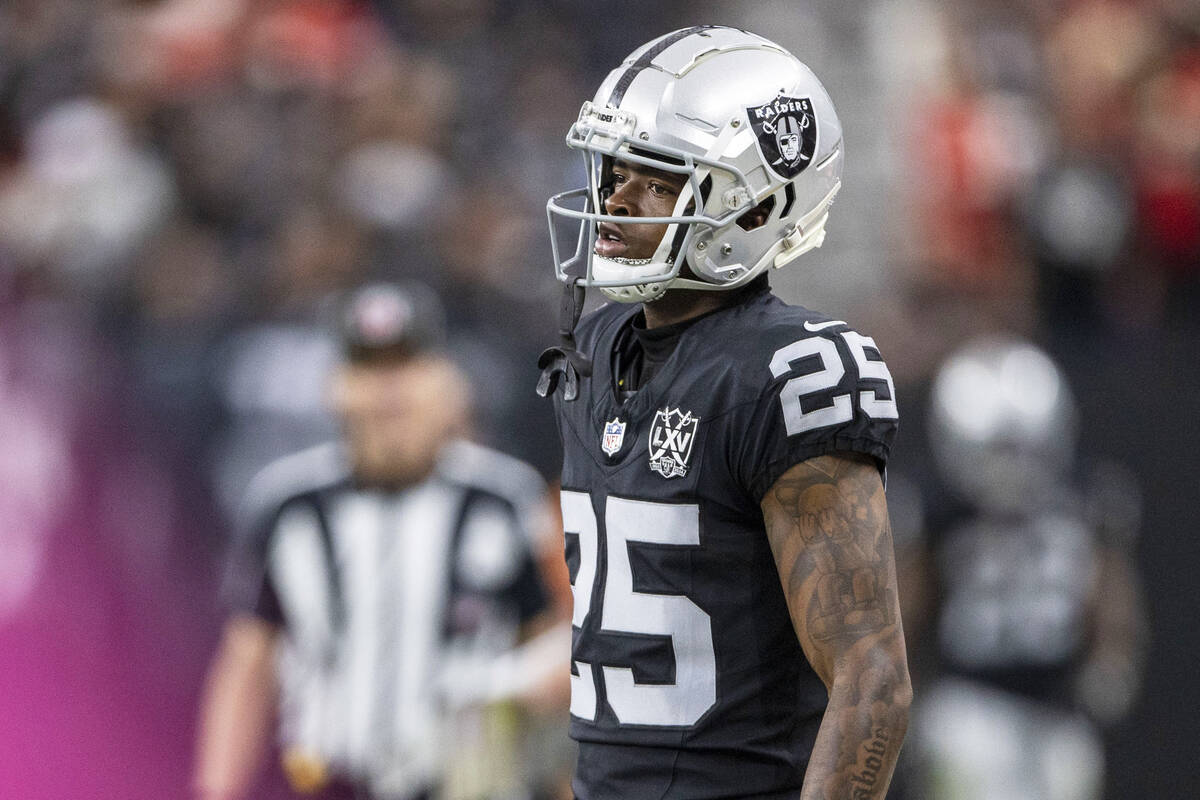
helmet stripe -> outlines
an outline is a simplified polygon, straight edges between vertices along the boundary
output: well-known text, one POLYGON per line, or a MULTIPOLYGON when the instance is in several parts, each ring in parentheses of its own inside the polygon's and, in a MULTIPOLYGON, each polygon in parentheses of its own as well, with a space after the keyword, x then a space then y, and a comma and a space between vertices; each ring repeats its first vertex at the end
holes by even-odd
POLYGON ((615 86, 608 102, 608 106, 619 107, 625 93, 638 73, 648 67, 654 59, 672 45, 696 33, 717 26, 705 25, 682 29, 666 36, 655 45, 640 56, 633 64, 628 67, 615 86))

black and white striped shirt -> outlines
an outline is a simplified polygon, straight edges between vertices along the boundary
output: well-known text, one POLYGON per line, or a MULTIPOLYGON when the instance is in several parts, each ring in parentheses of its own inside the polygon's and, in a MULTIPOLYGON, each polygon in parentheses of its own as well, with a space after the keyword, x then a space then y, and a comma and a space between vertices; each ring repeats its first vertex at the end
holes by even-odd
POLYGON ((368 784, 376 795, 406 797, 435 781, 441 762, 444 704, 438 676, 471 663, 482 663, 513 646, 519 625, 545 609, 548 600, 533 555, 533 532, 540 530, 544 487, 536 471, 524 463, 477 445, 458 441, 445 450, 434 473, 422 483, 397 491, 356 486, 342 445, 325 445, 281 459, 265 469, 251 484, 243 510, 242 535, 231 564, 227 589, 230 606, 281 626, 286 632, 280 660, 282 743, 322 758, 337 774, 368 784))

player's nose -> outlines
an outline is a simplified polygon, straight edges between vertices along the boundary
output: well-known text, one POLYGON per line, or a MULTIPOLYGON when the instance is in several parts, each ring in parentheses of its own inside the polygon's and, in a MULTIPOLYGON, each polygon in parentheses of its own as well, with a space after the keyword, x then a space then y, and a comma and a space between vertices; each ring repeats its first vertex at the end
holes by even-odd
POLYGON ((620 216, 628 216, 633 215, 635 206, 632 193, 630 189, 631 182, 626 182, 613 190, 605 200, 605 209, 608 214, 620 216))

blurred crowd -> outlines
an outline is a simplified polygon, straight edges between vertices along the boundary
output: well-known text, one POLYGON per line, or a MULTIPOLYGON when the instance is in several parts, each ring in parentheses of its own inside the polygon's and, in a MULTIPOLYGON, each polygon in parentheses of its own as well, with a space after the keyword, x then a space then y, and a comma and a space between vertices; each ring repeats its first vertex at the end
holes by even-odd
POLYGON ((970 3, 948 11, 934 5, 896 5, 889 14, 906 18, 888 37, 890 80, 898 84, 890 111, 902 132, 891 155, 900 159, 901 192, 895 196, 899 251, 910 265, 915 298, 948 289, 971 306, 957 333, 995 327, 1041 337, 1054 347, 1102 333, 1138 334, 1190 325, 1200 283, 1200 83, 1199 13, 1193 4, 1088 0, 1080 2, 970 3))
MULTIPOLYGON (((558 300, 545 233, 545 198, 582 182, 582 168, 562 142, 567 128, 606 72, 646 37, 700 22, 741 25, 781 41, 825 79, 847 130, 848 170, 827 246, 773 281, 784 298, 852 319, 881 343, 899 385, 910 471, 923 452, 921 410, 935 367, 966 337, 997 332, 1035 340, 1060 362, 1080 397, 1083 449, 1125 460, 1145 489, 1146 528, 1165 538, 1184 513, 1174 485, 1196 475, 1170 448, 1190 441, 1177 415, 1196 408, 1195 350, 1200 306, 1200 8, 1188 0, 1022 0, 815 2, 493 0, 13 0, 0 6, 0 667, 6 683, 0 714, 24 731, 0 740, 0 774, 19 775, 12 797, 179 797, 187 775, 196 694, 217 627, 216 566, 226 543, 228 514, 252 473, 272 459, 335 433, 323 392, 337 348, 328 331, 333 298, 368 279, 419 279, 434 288, 447 308, 451 351, 471 379, 476 439, 528 460, 553 482, 559 449, 549 411, 534 396, 536 354, 555 337, 558 300), (83 765, 66 771, 47 751, 83 765)), ((1182 602, 1166 591, 1154 612, 1169 616, 1182 602)))

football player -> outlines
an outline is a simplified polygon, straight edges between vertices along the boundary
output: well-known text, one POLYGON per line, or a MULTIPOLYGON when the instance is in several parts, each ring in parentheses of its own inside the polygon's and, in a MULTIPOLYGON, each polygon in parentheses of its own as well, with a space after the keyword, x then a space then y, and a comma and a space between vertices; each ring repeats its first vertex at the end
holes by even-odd
POLYGON ((933 380, 928 412, 930 460, 937 473, 924 480, 929 535, 923 547, 926 577, 938 604, 912 629, 916 654, 928 660, 921 700, 914 708, 904 767, 913 796, 926 800, 996 800, 1019 797, 1053 800, 1096 800, 1104 795, 1105 765, 1102 726, 1116 722, 1132 708, 1140 683, 1148 629, 1133 552, 1141 510, 1140 492, 1127 470, 1112 461, 1090 464, 1078 454, 1081 414, 1064 373, 1046 353, 1027 340, 984 336, 960 345, 940 367, 933 380))
POLYGON ((566 553, 574 593, 571 734, 580 744, 573 790, 578 798, 883 798, 906 730, 911 696, 883 477, 898 418, 892 380, 874 341, 837 319, 785 303, 772 294, 766 273, 821 244, 843 166, 843 136, 831 100, 814 73, 781 46, 742 30, 708 26, 683 29, 646 43, 607 76, 566 137, 587 163, 588 186, 552 197, 548 205, 557 276, 566 285, 561 345, 542 354, 540 392, 553 395, 564 449, 562 505, 566 553), (580 320, 584 290, 591 286, 614 301, 580 320))

